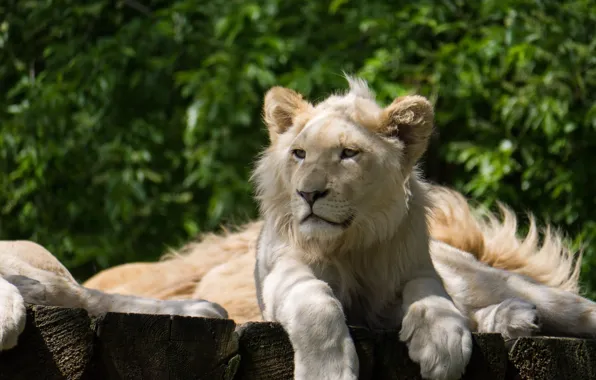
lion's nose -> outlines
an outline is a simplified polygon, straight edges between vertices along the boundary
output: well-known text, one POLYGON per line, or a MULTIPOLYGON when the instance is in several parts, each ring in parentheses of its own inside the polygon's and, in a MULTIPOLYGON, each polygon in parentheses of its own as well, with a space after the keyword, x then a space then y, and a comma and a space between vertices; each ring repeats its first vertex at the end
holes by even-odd
POLYGON ((323 198, 329 193, 329 190, 325 190, 321 191, 316 190, 316 191, 307 192, 303 191, 298 191, 298 194, 312 207, 316 200, 323 198))

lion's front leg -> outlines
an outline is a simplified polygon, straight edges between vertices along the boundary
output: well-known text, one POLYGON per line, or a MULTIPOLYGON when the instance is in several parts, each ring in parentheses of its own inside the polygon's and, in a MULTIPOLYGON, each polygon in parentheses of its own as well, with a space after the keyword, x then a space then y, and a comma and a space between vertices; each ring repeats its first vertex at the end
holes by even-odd
POLYGON ((334 296, 332 290, 327 283, 316 278, 308 266, 296 260, 281 258, 265 278, 263 285, 264 317, 268 320, 280 322, 288 334, 294 350, 294 378, 301 380, 357 380, 359 367, 357 354, 347 326, 341 304, 334 296))
POLYGON ((410 358, 420 365, 422 378, 436 380, 448 380, 459 379, 464 373, 472 352, 472 339, 467 320, 455 306, 447 294, 439 278, 432 276, 416 278, 406 283, 403 293, 403 306, 405 314, 399 338, 407 344, 410 358))

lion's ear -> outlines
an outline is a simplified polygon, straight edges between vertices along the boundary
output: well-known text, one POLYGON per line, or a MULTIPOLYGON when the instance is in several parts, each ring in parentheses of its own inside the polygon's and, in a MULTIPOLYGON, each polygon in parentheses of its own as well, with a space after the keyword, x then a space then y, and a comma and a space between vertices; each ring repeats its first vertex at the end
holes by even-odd
POLYGON ((399 139, 404 145, 404 165, 407 170, 411 169, 421 157, 426 150, 433 130, 434 116, 433 108, 430 102, 424 97, 416 95, 410 95, 397 98, 388 106, 383 111, 383 115, 381 121, 381 132, 385 135, 399 139))
POLYGON ((290 89, 277 86, 270 89, 265 95, 263 111, 264 115, 264 120, 268 128, 271 142, 275 143, 279 134, 286 132, 293 124, 296 116, 300 113, 307 111, 312 108, 311 104, 303 99, 301 95, 290 89))

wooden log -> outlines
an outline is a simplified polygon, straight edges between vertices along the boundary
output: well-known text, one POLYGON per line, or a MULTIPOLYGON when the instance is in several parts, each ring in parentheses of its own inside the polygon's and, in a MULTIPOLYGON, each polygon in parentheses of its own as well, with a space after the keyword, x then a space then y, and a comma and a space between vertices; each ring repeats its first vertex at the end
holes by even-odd
POLYGON ((527 337, 517 339, 509 354, 510 361, 518 373, 520 379, 533 380, 580 380, 596 379, 596 340, 590 339, 544 337, 527 337))
POLYGON ((272 379, 284 380, 293 378, 293 350, 287 334, 279 324, 266 322, 250 322, 239 326, 237 330, 239 338, 239 352, 241 359, 236 379, 241 380, 272 379))
POLYGON ((238 342, 234 332, 235 324, 231 320, 185 317, 178 316, 108 313, 96 320, 95 329, 97 335, 95 359, 98 370, 98 379, 132 379, 153 380, 200 379, 209 380, 216 379, 233 380, 239 361, 237 354, 238 342))
MULTIPOLYGON (((266 322, 250 323, 237 326, 230 320, 211 319, 174 316, 109 313, 94 320, 89 318, 84 310, 53 307, 29 306, 26 328, 16 348, 0 353, 0 380, 83 380, 128 379, 154 380, 169 379, 276 380, 293 379, 293 350, 286 333, 279 324, 266 322)), ((563 380, 596 379, 596 340, 570 338, 532 337, 518 339, 509 352, 498 334, 473 334, 474 344, 472 357, 463 379, 502 380, 532 379, 541 380, 563 380)), ((360 362, 360 380, 382 379, 393 380, 420 379, 419 367, 409 359, 406 346, 399 340, 397 331, 374 331, 351 327, 350 332, 355 342, 360 362)))
POLYGON ((85 310, 54 307, 29 306, 27 312, 27 321, 25 330, 19 338, 17 347, 0 353, 0 380, 35 380, 39 379, 52 380, 73 380, 86 379, 93 371, 91 360, 93 345, 93 332, 90 327, 90 320, 85 310))
POLYGON ((474 333, 473 336, 474 343, 472 355, 463 379, 471 380, 475 379, 490 380, 508 379, 507 375, 509 370, 508 354, 503 337, 499 334, 480 334, 474 333))

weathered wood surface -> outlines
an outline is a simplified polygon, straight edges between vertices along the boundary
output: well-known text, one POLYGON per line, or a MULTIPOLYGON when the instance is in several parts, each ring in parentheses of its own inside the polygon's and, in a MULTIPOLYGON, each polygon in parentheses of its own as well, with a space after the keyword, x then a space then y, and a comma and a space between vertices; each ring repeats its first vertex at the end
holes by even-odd
POLYGON ((96 339, 94 360, 99 378, 106 379, 219 379, 232 380, 238 360, 238 341, 234 333, 235 325, 232 320, 222 320, 173 316, 163 316, 132 314, 114 314, 110 313, 95 320, 96 339))
MULTIPOLYGON (((286 333, 278 324, 261 322, 236 326, 232 321, 185 317, 110 313, 91 320, 83 310, 52 307, 31 306, 28 310, 27 326, 16 348, 0 353, 0 380, 74 379, 79 380, 129 379, 152 380, 172 379, 275 380, 291 379, 293 370, 292 360, 293 352, 286 333)), ((508 351, 501 337, 495 334, 474 334, 473 356, 463 379, 496 380, 500 379, 565 380, 596 379, 596 340, 540 337, 518 339, 508 351)), ((406 346, 399 341, 397 331, 373 331, 352 327, 351 332, 356 344, 360 362, 362 380, 383 379, 393 380, 420 379, 418 366, 408 359, 406 346)))
POLYGON ((91 321, 86 312, 80 309, 53 308, 37 306, 32 306, 27 309, 27 324, 25 330, 20 336, 17 347, 7 351, 0 352, 0 380, 75 379, 86 379, 93 373, 92 362, 94 335, 90 325, 91 321))

